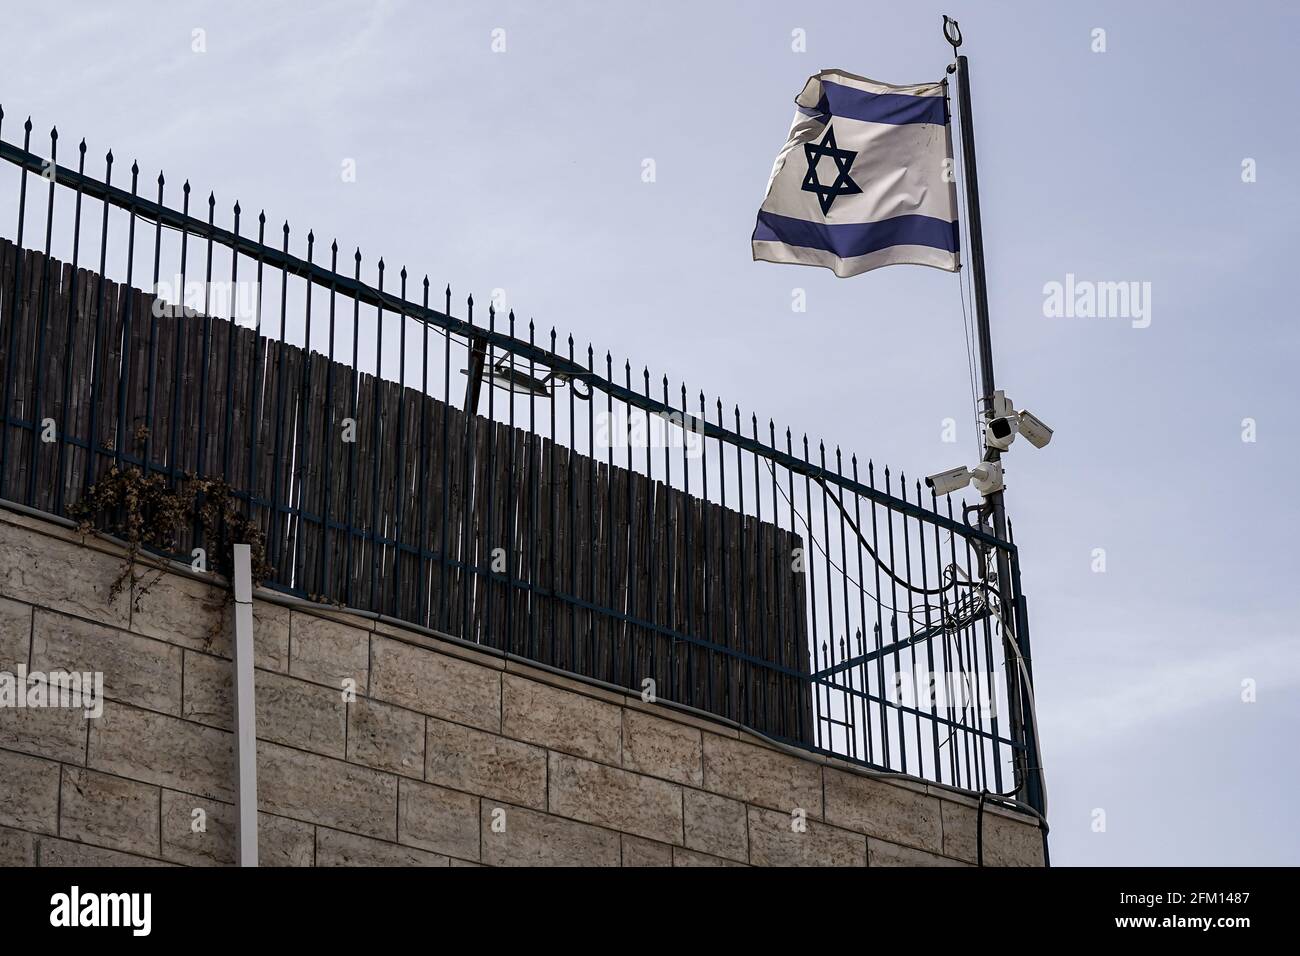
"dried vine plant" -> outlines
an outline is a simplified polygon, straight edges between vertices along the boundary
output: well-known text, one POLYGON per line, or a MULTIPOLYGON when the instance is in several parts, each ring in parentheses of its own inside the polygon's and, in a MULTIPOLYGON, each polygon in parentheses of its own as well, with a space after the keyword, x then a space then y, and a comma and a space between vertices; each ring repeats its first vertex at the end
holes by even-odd
POLYGON ((165 476, 112 466, 69 511, 82 534, 111 535, 124 540, 128 549, 123 569, 112 585, 109 597, 114 598, 130 585, 138 612, 140 600, 165 572, 136 576, 135 568, 142 550, 149 549, 165 554, 175 554, 181 531, 197 523, 206 543, 208 569, 230 578, 233 571, 233 544, 242 543, 250 545, 252 579, 256 587, 274 572, 266 556, 264 537, 257 525, 241 512, 231 487, 222 479, 186 475, 173 489, 165 476))

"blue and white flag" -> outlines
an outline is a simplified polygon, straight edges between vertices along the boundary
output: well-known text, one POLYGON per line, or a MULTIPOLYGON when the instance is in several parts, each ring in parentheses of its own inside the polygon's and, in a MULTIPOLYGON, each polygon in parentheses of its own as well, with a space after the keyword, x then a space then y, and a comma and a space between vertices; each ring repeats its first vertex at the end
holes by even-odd
POLYGON ((786 145, 777 157, 752 238, 753 258, 763 261, 823 266, 846 278, 889 264, 914 263, 956 272, 959 266, 956 188, 954 180, 946 82, 895 87, 836 70, 828 70, 811 77, 796 100, 797 111, 786 145))

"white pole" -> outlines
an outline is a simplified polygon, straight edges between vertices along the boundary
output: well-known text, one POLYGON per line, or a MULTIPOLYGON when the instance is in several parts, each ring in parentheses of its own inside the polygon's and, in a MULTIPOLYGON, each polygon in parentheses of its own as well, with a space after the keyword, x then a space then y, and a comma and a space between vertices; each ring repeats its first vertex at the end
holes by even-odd
POLYGON ((235 751, 237 770, 237 862, 240 867, 256 867, 258 862, 257 817, 257 762, 255 710, 251 552, 248 544, 237 544, 233 546, 235 607, 234 646, 233 650, 235 683, 235 751))

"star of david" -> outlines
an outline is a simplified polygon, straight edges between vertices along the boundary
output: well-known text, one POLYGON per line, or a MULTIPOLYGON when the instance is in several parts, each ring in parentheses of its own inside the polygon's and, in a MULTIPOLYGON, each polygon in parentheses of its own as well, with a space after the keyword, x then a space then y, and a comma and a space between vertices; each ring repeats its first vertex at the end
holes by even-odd
POLYGON ((837 196, 861 193, 861 189, 850 177, 849 173, 858 151, 837 148, 833 127, 829 122, 821 142, 804 144, 808 167, 801 187, 803 191, 816 192, 822 213, 827 215, 837 196), (838 173, 833 183, 824 186, 819 180, 817 168, 818 162, 823 157, 830 158, 835 164, 838 173))

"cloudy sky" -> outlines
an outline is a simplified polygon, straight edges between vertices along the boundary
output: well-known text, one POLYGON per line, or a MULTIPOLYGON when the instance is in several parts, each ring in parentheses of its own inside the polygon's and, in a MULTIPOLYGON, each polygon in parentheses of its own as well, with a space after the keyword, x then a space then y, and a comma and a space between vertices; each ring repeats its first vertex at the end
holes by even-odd
MULTIPOLYGON (((1300 15, 1290 3, 948 3, 962 23, 973 79, 998 384, 1057 428, 1049 449, 1015 448, 1008 462, 1008 506, 1022 551, 1051 806, 1053 861, 1070 864, 1300 863, 1295 798, 1300 717, 1300 589, 1295 568, 1300 344, 1293 286, 1300 206, 1293 56, 1300 15), (1047 316, 1044 286, 1065 279, 1149 283, 1148 320, 1047 316)), ((896 84, 935 81, 950 58, 935 7, 871 2, 245 3, 215 3, 15 5, 0 38, 6 140, 16 115, 124 158, 254 208, 483 296, 502 288, 516 311, 754 411, 918 476, 969 461, 975 450, 958 278, 935 270, 901 266, 842 281, 822 270, 751 263, 748 235, 797 93, 810 74, 832 66, 896 84), (945 418, 959 421, 958 444, 941 441, 945 418), (796 288, 805 291, 807 311, 791 311, 796 288)))

